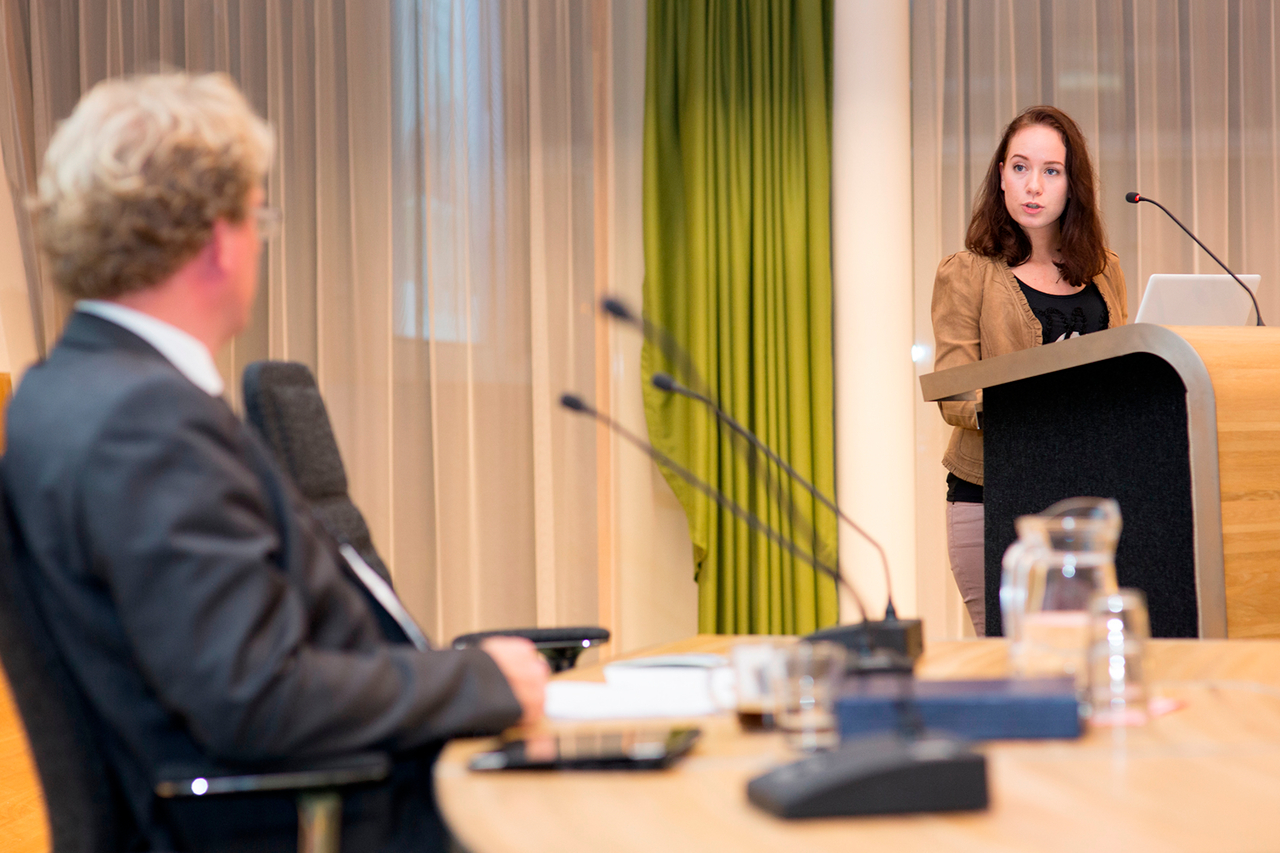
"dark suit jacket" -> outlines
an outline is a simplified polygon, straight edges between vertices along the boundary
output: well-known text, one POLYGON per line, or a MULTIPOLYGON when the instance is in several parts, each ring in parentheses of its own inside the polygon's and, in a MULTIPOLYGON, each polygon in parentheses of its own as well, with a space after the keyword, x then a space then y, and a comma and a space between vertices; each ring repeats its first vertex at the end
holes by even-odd
POLYGON ((372 748, 404 751, 464 734, 497 732, 517 720, 521 708, 492 659, 478 650, 422 652, 387 640, 328 537, 319 530, 261 444, 222 401, 207 396, 146 342, 107 320, 77 312, 47 361, 27 372, 8 410, 9 447, 0 469, 33 565, 24 566, 61 652, 103 725, 106 750, 144 834, 164 844, 150 789, 158 769, 175 763, 197 768, 215 763, 316 756, 372 748))

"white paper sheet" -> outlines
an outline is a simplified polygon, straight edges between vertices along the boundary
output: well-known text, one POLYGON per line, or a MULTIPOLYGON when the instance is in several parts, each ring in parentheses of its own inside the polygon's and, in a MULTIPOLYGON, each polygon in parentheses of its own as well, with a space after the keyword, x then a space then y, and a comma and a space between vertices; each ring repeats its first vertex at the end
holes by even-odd
POLYGON ((712 698, 710 673, 707 669, 686 667, 618 667, 611 665, 605 667, 606 682, 553 681, 547 686, 546 713, 550 719, 571 720, 586 720, 701 716, 716 713, 719 709, 712 698))

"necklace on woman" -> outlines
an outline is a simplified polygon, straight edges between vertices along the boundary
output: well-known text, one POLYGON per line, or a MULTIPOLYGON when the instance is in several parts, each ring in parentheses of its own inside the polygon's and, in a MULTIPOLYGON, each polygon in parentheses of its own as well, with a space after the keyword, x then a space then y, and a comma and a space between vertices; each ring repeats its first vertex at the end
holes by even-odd
POLYGON ((1029 262, 1018 266, 1012 270, 1016 278, 1035 290, 1054 295, 1069 295, 1076 292, 1078 288, 1064 280, 1060 269, 1054 264, 1050 264, 1051 272, 1042 264, 1029 262))

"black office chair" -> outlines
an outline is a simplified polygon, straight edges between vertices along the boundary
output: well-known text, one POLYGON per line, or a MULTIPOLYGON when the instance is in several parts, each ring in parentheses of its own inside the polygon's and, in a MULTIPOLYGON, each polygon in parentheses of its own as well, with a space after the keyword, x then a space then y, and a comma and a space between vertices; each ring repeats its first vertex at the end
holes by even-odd
MULTIPOLYGON (((33 593, 18 569, 15 554, 23 545, 10 531, 16 531, 6 497, 0 488, 0 658, 22 720, 41 783, 50 826, 53 853, 110 853, 136 848, 139 839, 126 802, 98 742, 88 704, 57 651, 33 593)), ((177 774, 157 781, 156 794, 162 798, 294 792, 299 816, 299 851, 339 849, 342 788, 384 780, 390 772, 390 759, 383 753, 364 753, 327 760, 283 765, 265 772, 229 769, 216 775, 177 774)))
POLYGON ((324 526, 341 541, 351 545, 384 580, 391 582, 390 574, 373 545, 365 519, 348 494, 348 482, 326 407, 310 371, 303 363, 259 361, 247 366, 242 377, 247 421, 256 428, 324 526))
MULTIPOLYGON (((309 367, 297 362, 259 361, 246 366, 242 379, 247 421, 259 430, 277 459, 332 534, 341 541, 349 544, 390 583, 389 573, 374 548, 364 518, 349 496, 345 470, 322 396, 309 367)), ((453 641, 455 649, 477 644, 488 636, 521 636, 536 644, 555 672, 573 667, 582 650, 609 640, 608 630, 598 627, 508 629, 463 635, 453 641)))

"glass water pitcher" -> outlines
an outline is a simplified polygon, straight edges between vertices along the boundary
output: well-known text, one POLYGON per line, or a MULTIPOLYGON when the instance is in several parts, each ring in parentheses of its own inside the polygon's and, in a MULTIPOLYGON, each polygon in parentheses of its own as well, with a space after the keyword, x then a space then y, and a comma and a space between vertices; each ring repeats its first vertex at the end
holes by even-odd
POLYGON ((1115 553, 1122 525, 1119 503, 1111 499, 1079 497, 1057 502, 1039 514, 1020 517, 1015 524, 1019 539, 1004 553, 1000 600, 1005 635, 1009 639, 1011 669, 1019 677, 1071 675, 1083 683, 1088 635, 1088 603, 1095 592, 1116 592, 1115 553))

